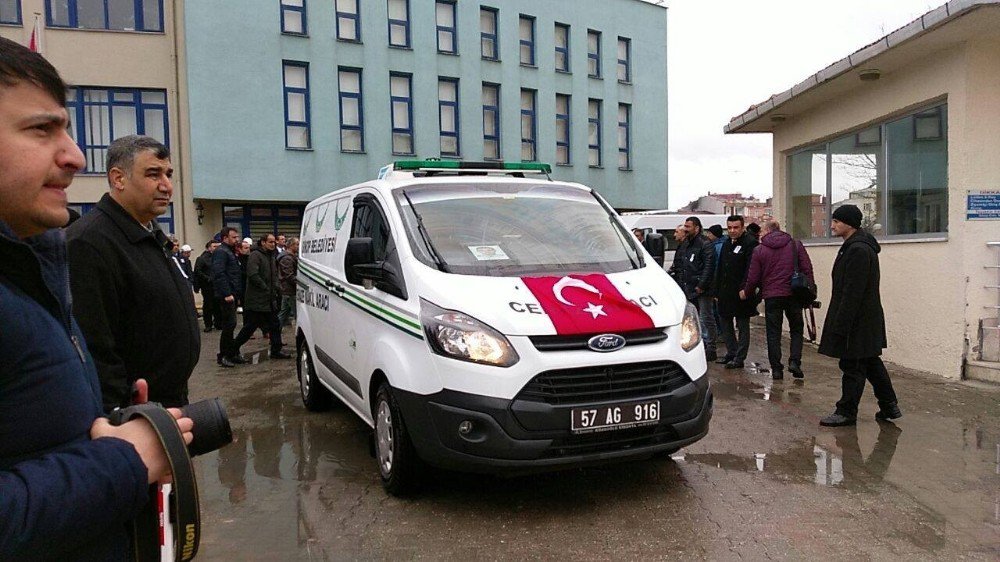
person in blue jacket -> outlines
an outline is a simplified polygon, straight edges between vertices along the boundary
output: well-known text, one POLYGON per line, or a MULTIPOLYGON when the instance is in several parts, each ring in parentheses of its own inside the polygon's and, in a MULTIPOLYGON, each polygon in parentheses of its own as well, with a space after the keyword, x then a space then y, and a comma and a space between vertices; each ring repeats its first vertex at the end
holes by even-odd
MULTIPOLYGON (((127 525, 147 502, 151 483, 161 481, 170 474, 166 456, 151 426, 144 419, 113 427, 102 415, 102 400, 96 372, 81 332, 72 315, 65 240, 61 227, 69 221, 65 192, 75 173, 85 167, 84 156, 67 132, 68 115, 64 108, 66 87, 54 68, 41 56, 12 41, 0 39, 0 301, 0 560, 127 560, 131 554, 127 525)), ((192 421, 173 410, 186 440, 190 441, 192 421)), ((148 391, 144 382, 139 385, 141 395, 148 391)))

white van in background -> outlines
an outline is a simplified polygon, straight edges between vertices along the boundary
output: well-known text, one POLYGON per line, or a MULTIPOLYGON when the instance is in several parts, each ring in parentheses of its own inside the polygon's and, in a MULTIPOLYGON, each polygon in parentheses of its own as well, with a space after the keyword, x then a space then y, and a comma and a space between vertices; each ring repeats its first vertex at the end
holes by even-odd
POLYGON ((466 471, 523 472, 670 453, 707 435, 713 405, 697 313, 681 291, 620 222, 614 211, 594 190, 579 184, 550 180, 548 164, 439 161, 403 161, 384 167, 376 179, 332 192, 307 205, 302 226, 298 278, 297 365, 302 401, 313 412, 329 407, 334 396, 374 429, 376 459, 383 484, 391 494, 405 493, 417 485, 422 463, 466 471))
POLYGON ((688 217, 697 216, 700 220, 704 230, 714 224, 720 224, 725 230, 727 215, 688 213, 681 213, 662 211, 648 211, 642 212, 623 213, 619 216, 623 224, 630 229, 639 228, 647 232, 655 232, 660 234, 664 237, 665 247, 664 266, 667 270, 671 266, 678 243, 674 238, 674 232, 677 226, 683 225, 688 217))

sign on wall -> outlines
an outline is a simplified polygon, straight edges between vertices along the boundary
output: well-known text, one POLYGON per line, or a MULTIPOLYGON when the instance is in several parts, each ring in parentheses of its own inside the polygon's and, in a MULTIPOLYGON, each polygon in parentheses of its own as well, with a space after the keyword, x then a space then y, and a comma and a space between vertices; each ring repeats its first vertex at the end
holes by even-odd
POLYGON ((1000 220, 1000 190, 980 190, 976 191, 969 191, 967 198, 967 220, 1000 220))

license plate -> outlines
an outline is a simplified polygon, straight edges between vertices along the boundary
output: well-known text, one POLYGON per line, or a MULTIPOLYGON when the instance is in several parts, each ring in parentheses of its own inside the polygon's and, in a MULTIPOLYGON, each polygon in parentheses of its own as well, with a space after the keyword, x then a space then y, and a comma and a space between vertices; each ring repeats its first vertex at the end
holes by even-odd
POLYGON ((625 429, 639 427, 657 423, 660 418, 659 401, 649 401, 571 409, 571 431, 575 433, 585 433, 625 429))

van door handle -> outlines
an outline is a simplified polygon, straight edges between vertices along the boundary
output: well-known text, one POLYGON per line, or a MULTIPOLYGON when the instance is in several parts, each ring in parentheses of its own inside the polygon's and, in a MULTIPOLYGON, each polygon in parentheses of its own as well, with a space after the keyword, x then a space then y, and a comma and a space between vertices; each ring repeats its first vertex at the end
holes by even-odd
POLYGON ((330 288, 336 292, 340 294, 342 294, 345 290, 343 286, 338 283, 330 282, 328 282, 328 288, 330 288))

